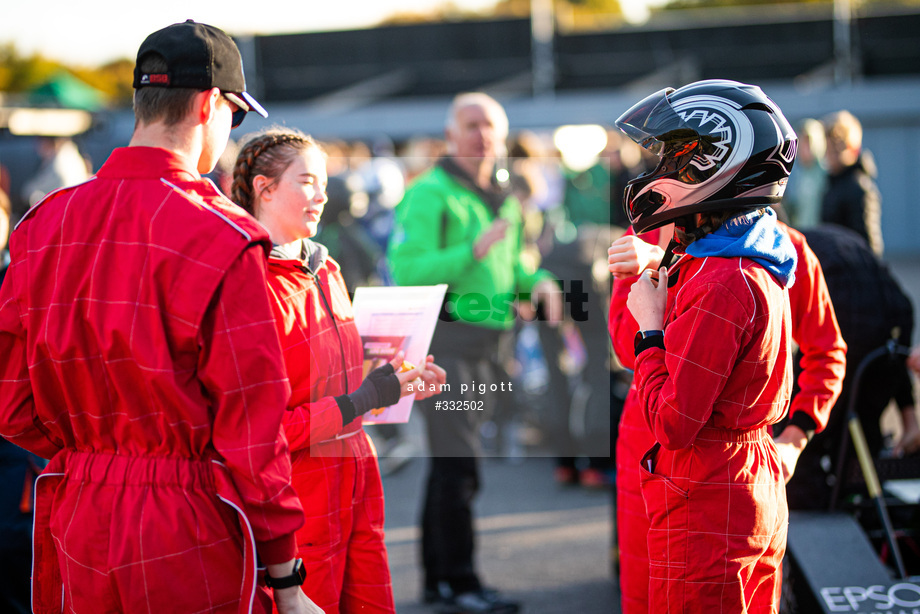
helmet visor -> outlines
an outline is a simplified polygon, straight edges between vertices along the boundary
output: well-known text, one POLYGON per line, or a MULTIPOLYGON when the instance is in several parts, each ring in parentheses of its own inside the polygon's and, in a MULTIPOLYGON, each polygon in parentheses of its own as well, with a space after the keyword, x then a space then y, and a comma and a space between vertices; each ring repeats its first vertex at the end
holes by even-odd
POLYGON ((685 149, 688 144, 700 138, 698 132, 689 126, 673 108, 667 96, 676 90, 672 88, 665 88, 647 97, 634 105, 617 119, 615 125, 638 144, 653 154, 660 156, 670 151, 685 149))

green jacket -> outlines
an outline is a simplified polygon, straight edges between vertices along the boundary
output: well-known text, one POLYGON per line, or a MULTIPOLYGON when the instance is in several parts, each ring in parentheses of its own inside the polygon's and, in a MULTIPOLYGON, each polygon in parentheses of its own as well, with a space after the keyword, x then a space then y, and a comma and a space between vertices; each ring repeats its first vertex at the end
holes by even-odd
POLYGON ((422 174, 408 189, 396 210, 395 228, 388 248, 388 261, 394 280, 402 286, 448 284, 447 311, 458 320, 491 329, 511 329, 514 321, 513 303, 523 292, 529 294, 535 284, 542 279, 554 279, 551 274, 542 270, 528 270, 522 262, 522 220, 520 203, 510 195, 499 208, 498 216, 511 222, 505 238, 495 244, 485 258, 477 262, 473 256, 473 246, 478 237, 495 221, 496 216, 482 198, 441 167, 437 166, 422 174))

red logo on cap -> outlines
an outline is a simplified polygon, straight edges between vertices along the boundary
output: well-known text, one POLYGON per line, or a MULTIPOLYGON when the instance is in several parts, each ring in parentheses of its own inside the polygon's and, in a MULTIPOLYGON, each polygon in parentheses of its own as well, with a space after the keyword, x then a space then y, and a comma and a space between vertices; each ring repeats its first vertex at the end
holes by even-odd
POLYGON ((142 81, 146 81, 147 83, 154 84, 169 85, 169 78, 168 74, 151 74, 149 75, 145 75, 146 78, 142 79, 142 81))

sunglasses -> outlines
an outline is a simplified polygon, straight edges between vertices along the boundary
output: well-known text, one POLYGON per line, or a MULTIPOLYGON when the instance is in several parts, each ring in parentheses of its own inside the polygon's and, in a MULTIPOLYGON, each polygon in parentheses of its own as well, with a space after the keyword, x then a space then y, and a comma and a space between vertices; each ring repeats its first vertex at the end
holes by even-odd
POLYGON ((236 110, 232 112, 231 129, 236 128, 241 125, 249 110, 249 106, 237 95, 229 92, 222 92, 223 97, 237 107, 236 110))

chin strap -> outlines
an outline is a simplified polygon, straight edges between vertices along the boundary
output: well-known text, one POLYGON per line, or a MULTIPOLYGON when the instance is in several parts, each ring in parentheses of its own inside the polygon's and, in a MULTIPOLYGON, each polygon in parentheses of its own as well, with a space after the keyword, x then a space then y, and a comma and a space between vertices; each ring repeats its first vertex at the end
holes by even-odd
POLYGON ((669 269, 674 257, 674 250, 680 243, 676 239, 672 237, 657 268, 665 267, 669 269))

